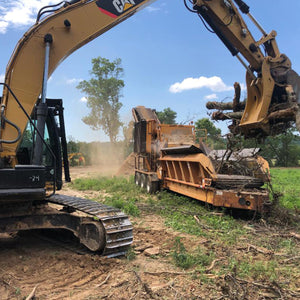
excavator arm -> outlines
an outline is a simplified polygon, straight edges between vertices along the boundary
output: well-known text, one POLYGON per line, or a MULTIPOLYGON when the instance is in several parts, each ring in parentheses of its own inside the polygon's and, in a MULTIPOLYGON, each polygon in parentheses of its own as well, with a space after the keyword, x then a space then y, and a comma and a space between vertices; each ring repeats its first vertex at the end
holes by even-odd
POLYGON ((298 74, 291 69, 291 62, 288 57, 280 52, 276 40, 277 33, 273 30, 268 34, 251 14, 249 6, 243 0, 193 0, 193 12, 197 13, 201 19, 209 25, 208 29, 214 32, 218 36, 233 55, 236 56, 246 69, 247 97, 246 102, 246 106, 240 119, 235 123, 246 137, 259 136, 265 136, 279 133, 285 130, 295 122, 300 132, 300 80, 298 74), (241 12, 247 15, 263 35, 258 41, 255 40, 242 17, 240 13, 241 12))

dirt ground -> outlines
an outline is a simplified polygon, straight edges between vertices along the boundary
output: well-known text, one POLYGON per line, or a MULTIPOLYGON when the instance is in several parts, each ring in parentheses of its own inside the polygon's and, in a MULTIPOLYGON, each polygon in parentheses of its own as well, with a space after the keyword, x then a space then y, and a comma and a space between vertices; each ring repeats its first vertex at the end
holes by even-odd
MULTIPOLYGON (((231 289, 225 281, 230 279, 222 278, 215 285, 207 284, 203 279, 195 278, 187 271, 177 268, 170 261, 169 254, 176 236, 181 236, 185 245, 195 246, 210 243, 206 239, 183 234, 166 227, 162 218, 155 215, 144 215, 138 218, 130 218, 134 225, 134 246, 136 257, 133 261, 124 257, 111 259, 90 254, 78 254, 48 240, 41 239, 36 234, 31 232, 24 235, 12 237, 3 237, 0 241, 0 300, 9 299, 25 299, 36 288, 35 299, 146 299, 243 299, 234 296, 224 297, 224 289, 231 289)), ((72 178, 94 175, 100 173, 98 168, 71 168, 72 178)), ((78 196, 93 196, 91 192, 80 193, 73 190, 67 184, 62 193, 78 196)), ((228 255, 220 249, 220 255, 228 255)), ((207 280, 212 276, 208 272, 206 276, 207 280)), ((108 170, 103 171, 108 174, 108 170)), ((245 299, 254 299, 250 297, 245 299)))
MULTIPOLYGON (((130 218, 134 225, 134 245, 138 254, 134 260, 130 261, 124 257, 111 259, 90 254, 81 255, 65 248, 60 244, 56 244, 51 241, 42 239, 34 232, 12 237, 4 236, 0 239, 0 300, 9 299, 25 299, 36 286, 35 299, 171 299, 188 299, 194 295, 197 299, 197 293, 193 292, 195 285, 200 284, 191 280, 181 270, 174 267, 164 258, 170 251, 170 243, 179 234, 166 228, 163 220, 156 216, 147 215, 140 219, 130 218), (154 255, 146 255, 143 250, 155 247, 159 253, 160 259, 155 259, 154 255)), ((71 175, 72 179, 100 174, 108 175, 116 170, 100 169, 93 167, 76 167, 71 169, 71 175)), ((82 197, 87 196, 92 197, 95 192, 89 191, 83 193, 70 189, 67 184, 61 193, 82 197)), ((202 291, 200 295, 204 296, 206 292, 202 291)), ((207 291, 207 295, 212 292, 207 291)))

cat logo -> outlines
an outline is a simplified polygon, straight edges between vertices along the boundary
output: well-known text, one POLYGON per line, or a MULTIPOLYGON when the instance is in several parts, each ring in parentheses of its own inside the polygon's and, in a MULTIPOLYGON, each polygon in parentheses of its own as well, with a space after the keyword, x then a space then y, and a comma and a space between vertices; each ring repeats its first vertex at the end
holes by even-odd
POLYGON ((121 15, 128 10, 137 5, 145 1, 146 0, 98 0, 100 1, 96 1, 96 3, 100 10, 104 13, 114 18, 115 18, 121 15))

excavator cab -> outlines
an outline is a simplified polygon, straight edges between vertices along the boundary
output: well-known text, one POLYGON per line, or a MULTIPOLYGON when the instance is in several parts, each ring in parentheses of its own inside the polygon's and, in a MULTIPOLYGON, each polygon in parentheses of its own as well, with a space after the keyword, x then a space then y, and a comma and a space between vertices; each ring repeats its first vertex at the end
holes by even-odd
MULTIPOLYGON (((42 164, 45 168, 45 178, 46 188, 49 190, 53 190, 55 181, 55 189, 60 190, 62 186, 62 166, 64 166, 65 181, 70 182, 69 165, 67 157, 67 146, 64 123, 63 108, 63 103, 61 99, 47 99, 46 103, 47 103, 48 110, 45 127, 44 138, 45 143, 42 149, 42 164)), ((33 165, 34 142, 37 134, 35 129, 29 121, 24 132, 22 139, 17 150, 17 159, 18 165, 33 165)), ((32 115, 32 119, 36 124, 36 108, 32 115)))

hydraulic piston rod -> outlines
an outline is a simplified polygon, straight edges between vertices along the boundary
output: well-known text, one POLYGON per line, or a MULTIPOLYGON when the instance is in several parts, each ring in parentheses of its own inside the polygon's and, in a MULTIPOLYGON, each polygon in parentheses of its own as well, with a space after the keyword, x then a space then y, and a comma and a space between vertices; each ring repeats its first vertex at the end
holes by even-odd
POLYGON ((42 90, 41 101, 37 106, 37 130, 40 132, 41 136, 39 135, 36 136, 36 141, 34 151, 33 160, 33 164, 37 165, 41 165, 42 163, 42 158, 43 142, 42 138, 44 137, 45 126, 47 114, 47 108, 46 99, 47 89, 47 85, 49 66, 50 48, 53 40, 51 34, 46 34, 44 38, 45 46, 45 57, 44 64, 43 83, 42 90))

